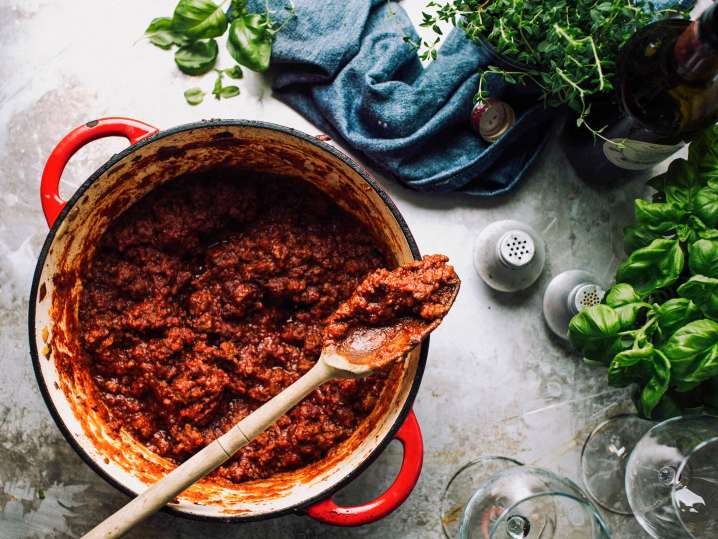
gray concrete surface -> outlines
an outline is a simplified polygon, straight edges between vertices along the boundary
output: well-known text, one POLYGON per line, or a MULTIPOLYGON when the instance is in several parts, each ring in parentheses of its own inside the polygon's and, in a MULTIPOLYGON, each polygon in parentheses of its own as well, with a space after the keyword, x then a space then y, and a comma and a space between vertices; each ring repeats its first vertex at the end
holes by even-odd
MULTIPOLYGON (((328 528, 299 515, 246 525, 198 523, 157 514, 130 535, 135 538, 268 537, 441 537, 438 501, 447 479, 462 463, 487 453, 511 456, 577 478, 580 446, 588 431, 611 410, 631 408, 625 392, 608 388, 604 371, 587 367, 546 329, 541 314, 542 291, 553 276, 566 269, 586 268, 609 280, 622 255, 621 228, 630 221, 632 199, 643 190, 641 180, 614 191, 594 191, 575 178, 557 141, 550 144, 519 191, 501 200, 481 201, 455 196, 416 194, 382 179, 407 220, 423 252, 443 252, 450 256, 464 282, 456 307, 432 339, 429 364, 414 408, 425 432, 425 462, 422 477, 407 503, 383 521, 351 530, 328 528), (539 283, 523 293, 509 296, 493 293, 482 284, 472 268, 473 238, 487 223, 500 218, 518 218, 533 224, 548 239, 548 263, 539 283)), ((260 119, 285 124, 314 134, 318 130, 273 98, 266 82, 249 74, 241 83, 242 96, 227 102, 208 101, 195 109, 186 105, 181 91, 196 84, 176 71, 171 56, 139 39, 150 18, 171 13, 173 2, 109 1, 0 0, 0 539, 76 537, 128 500, 85 466, 56 429, 37 388, 30 361, 26 325, 28 293, 36 258, 46 233, 38 192, 41 169, 54 144, 71 128, 97 117, 115 115, 135 117, 163 128, 209 117, 260 119)), ((365 502, 391 482, 401 459, 401 447, 394 442, 368 471, 338 497, 344 501, 365 502)), ((74 156, 63 178, 62 192, 68 194, 125 142, 113 138, 91 144, 74 156)), ((633 519, 609 517, 616 537, 642 537, 633 519)), ((403 5, 418 19, 423 1, 410 1, 403 5)), ((200 81, 205 88, 212 87, 211 75, 200 81)))

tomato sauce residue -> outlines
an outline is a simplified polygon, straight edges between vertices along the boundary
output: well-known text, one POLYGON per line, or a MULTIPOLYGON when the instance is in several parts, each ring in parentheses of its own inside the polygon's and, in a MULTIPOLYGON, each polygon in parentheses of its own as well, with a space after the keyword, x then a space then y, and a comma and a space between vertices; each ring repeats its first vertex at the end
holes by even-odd
MULTIPOLYGON (((307 372, 319 358, 326 320, 372 270, 389 265, 386 255, 364 227, 316 189, 303 181, 285 178, 237 177, 237 171, 213 171, 211 175, 179 178, 155 190, 120 216, 104 233, 84 282, 79 310, 81 362, 93 380, 100 401, 107 407, 111 427, 128 431, 153 451, 180 463, 307 372)), ((215 472, 213 476, 238 483, 304 467, 323 458, 335 446, 350 436, 376 405, 389 372, 384 369, 363 380, 342 380, 325 384, 215 472)))
POLYGON ((375 367, 384 365, 420 342, 432 330, 437 327, 452 305, 461 283, 452 266, 447 264, 448 258, 443 255, 429 255, 418 261, 407 264, 393 270, 379 269, 370 274, 357 288, 347 300, 330 316, 324 331, 325 344, 333 347, 350 362, 375 367))

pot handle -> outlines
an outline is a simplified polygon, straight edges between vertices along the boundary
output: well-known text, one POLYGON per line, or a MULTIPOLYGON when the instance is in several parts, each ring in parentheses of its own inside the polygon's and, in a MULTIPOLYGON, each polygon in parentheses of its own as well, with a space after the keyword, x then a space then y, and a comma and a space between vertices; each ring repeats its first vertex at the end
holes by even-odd
POLYGON ((385 517, 395 510, 407 499, 417 482, 422 468, 423 458, 423 443, 421 431, 414 412, 410 411, 395 437, 402 443, 404 452, 401 468, 395 480, 385 493, 374 500, 359 506, 343 507, 336 504, 331 497, 321 501, 309 507, 306 511, 307 515, 320 522, 339 526, 359 526, 377 521, 385 517))
POLYGON ((65 167, 71 158, 78 150, 91 141, 106 137, 117 136, 122 136, 128 139, 130 144, 134 144, 158 132, 157 128, 143 122, 127 118, 117 117, 109 117, 91 121, 75 129, 69 133, 59 142, 50 155, 43 171, 41 182, 41 200, 43 210, 47 223, 51 227, 66 204, 59 194, 59 183, 65 167))

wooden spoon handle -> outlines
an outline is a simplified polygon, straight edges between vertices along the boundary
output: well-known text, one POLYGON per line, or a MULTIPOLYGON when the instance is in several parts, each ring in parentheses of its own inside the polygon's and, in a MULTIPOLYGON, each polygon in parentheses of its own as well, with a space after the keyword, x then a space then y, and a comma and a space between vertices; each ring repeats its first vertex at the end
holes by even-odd
POLYGON ((226 433, 208 445, 83 536, 84 539, 106 539, 120 537, 137 524, 160 509, 187 488, 230 458, 237 451, 248 444, 316 388, 335 377, 337 371, 320 359, 311 370, 298 380, 238 423, 226 433))

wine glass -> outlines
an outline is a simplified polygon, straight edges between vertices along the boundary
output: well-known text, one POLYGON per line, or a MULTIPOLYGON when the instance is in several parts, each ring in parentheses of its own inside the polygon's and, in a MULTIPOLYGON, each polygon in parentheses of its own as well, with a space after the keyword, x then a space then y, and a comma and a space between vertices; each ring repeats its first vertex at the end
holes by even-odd
POLYGON ((706 415, 671 418, 654 426, 640 439, 631 452, 626 468, 625 485, 627 498, 634 515, 643 528, 654 538, 682 539, 718 537, 718 417, 706 415))
POLYGON ((603 539, 610 537, 608 529, 599 511, 575 484, 544 469, 523 465, 514 460, 497 457, 484 457, 461 468, 452 478, 442 498, 442 524, 448 537, 466 539, 562 539, 566 538, 603 539), (474 482, 479 483, 478 487, 465 505, 458 529, 451 518, 452 512, 456 512, 454 505, 474 482))
POLYGON ((599 424, 586 439, 581 454, 581 471, 583 483, 589 495, 599 506, 613 513, 630 516, 632 512, 624 489, 626 466, 629 456, 637 441, 657 423, 643 419, 636 415, 622 414, 609 419, 599 424))
POLYGON ((453 539, 458 537, 463 512, 474 493, 493 476, 502 471, 524 465, 519 461, 506 457, 490 455, 492 456, 482 456, 464 465, 456 471, 449 481, 442 495, 440 507, 442 529, 447 539, 453 539))
POLYGON ((718 537, 718 417, 706 415, 676 417, 657 424, 634 415, 621 415, 613 418, 597 426, 585 442, 581 457, 582 476, 588 493, 596 503, 608 510, 621 514, 634 515, 641 526, 653 537, 674 539, 718 537))

